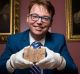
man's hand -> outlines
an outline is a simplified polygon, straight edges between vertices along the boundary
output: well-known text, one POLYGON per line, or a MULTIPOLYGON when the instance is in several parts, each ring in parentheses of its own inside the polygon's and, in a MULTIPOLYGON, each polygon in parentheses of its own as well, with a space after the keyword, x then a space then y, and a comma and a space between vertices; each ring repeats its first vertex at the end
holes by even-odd
POLYGON ((22 49, 22 50, 16 53, 11 55, 10 59, 8 60, 6 64, 7 68, 10 72, 12 72, 16 69, 21 69, 28 68, 34 65, 33 64, 33 63, 29 61, 24 59, 23 57, 24 51, 24 49, 28 48, 29 46, 22 49))
POLYGON ((61 56, 60 55, 59 53, 56 53, 52 51, 46 47, 41 47, 46 49, 47 57, 46 57, 37 63, 35 64, 44 69, 51 69, 58 68, 56 69, 61 70, 65 68, 66 64, 66 60, 61 56))

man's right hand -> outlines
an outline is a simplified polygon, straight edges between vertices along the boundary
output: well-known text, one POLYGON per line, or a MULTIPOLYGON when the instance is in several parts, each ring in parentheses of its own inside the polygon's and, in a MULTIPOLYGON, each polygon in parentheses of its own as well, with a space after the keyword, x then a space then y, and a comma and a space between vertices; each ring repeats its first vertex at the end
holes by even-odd
POLYGON ((27 47, 25 47, 20 51, 16 53, 11 55, 10 59, 7 61, 6 66, 8 70, 8 71, 12 72, 16 69, 21 69, 28 68, 34 65, 33 64, 33 63, 29 61, 24 59, 23 57, 24 51, 24 49, 29 48, 29 46, 27 47))

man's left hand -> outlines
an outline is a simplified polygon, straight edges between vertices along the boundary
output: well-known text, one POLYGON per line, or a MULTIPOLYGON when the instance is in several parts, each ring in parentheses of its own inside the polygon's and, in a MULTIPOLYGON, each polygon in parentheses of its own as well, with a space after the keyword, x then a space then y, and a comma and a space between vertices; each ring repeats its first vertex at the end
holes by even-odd
POLYGON ((43 59, 36 63, 36 66, 37 64, 40 68, 45 69, 53 69, 58 68, 56 69, 61 70, 65 68, 66 64, 66 59, 65 61, 64 57, 62 57, 59 53, 55 53, 55 52, 46 47, 41 47, 46 49, 47 56, 43 59))

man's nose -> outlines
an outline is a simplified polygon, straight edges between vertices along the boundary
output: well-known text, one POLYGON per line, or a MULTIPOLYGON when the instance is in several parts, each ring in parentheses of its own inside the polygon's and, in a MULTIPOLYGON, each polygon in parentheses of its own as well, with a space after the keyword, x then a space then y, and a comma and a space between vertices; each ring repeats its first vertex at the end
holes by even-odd
POLYGON ((37 22, 38 23, 42 23, 42 18, 40 16, 37 22))

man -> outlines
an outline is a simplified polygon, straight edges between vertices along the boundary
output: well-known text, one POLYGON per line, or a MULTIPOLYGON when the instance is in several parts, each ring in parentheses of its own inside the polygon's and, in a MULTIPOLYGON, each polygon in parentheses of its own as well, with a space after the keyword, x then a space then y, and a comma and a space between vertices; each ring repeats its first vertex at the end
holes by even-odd
MULTIPOLYGON (((54 7, 52 5, 48 0, 32 0, 30 3, 29 10, 29 14, 27 16, 27 22, 29 26, 29 30, 26 31, 12 36, 10 37, 9 38, 7 43, 5 52, 3 54, 0 59, 0 67, 1 73, 6 74, 12 73, 15 74, 35 74, 30 72, 31 68, 36 65, 36 66, 40 68, 41 74, 77 74, 77 71, 76 66, 73 61, 67 49, 64 36, 60 34, 54 33, 52 33, 48 32, 48 31, 52 24, 52 20, 55 13, 54 7), (34 64, 34 63, 26 59, 26 60, 23 58, 24 50, 30 47, 31 45, 34 41, 42 42, 41 43, 43 46, 40 47, 46 49, 46 54, 45 58, 34 64)), ((36 72, 35 69, 34 71, 36 72)))

